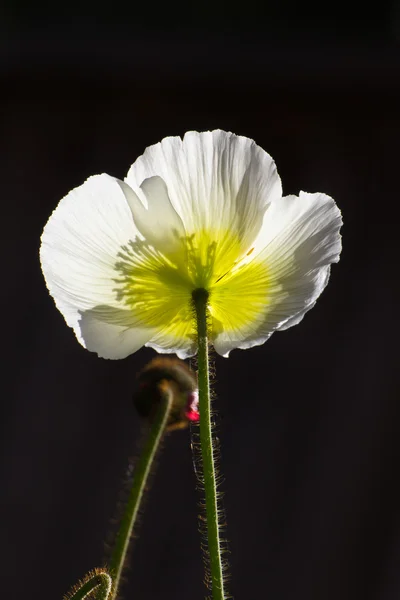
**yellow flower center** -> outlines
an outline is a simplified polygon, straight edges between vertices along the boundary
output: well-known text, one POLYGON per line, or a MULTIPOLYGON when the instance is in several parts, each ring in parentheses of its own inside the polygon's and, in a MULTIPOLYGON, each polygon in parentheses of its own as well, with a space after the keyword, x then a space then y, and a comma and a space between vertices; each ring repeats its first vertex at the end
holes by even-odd
POLYGON ((124 302, 144 325, 160 329, 178 337, 193 338, 195 331, 194 315, 192 303, 192 292, 199 287, 209 291, 209 309, 211 317, 211 338, 223 331, 248 330, 252 333, 265 313, 268 302, 269 279, 265 264, 254 259, 246 263, 242 262, 253 250, 243 251, 238 237, 227 231, 224 235, 219 231, 201 231, 181 239, 175 251, 165 255, 145 241, 137 239, 122 248, 115 266, 118 273, 115 291, 119 300, 124 302))

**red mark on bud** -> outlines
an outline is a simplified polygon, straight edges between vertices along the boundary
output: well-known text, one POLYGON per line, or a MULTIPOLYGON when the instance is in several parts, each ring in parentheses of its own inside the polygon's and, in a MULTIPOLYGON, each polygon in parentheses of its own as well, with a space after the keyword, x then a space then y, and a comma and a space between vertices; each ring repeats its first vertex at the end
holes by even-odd
POLYGON ((198 422, 200 418, 198 405, 199 401, 198 396, 198 391, 196 390, 188 394, 188 400, 185 412, 185 415, 188 420, 192 422, 198 422))

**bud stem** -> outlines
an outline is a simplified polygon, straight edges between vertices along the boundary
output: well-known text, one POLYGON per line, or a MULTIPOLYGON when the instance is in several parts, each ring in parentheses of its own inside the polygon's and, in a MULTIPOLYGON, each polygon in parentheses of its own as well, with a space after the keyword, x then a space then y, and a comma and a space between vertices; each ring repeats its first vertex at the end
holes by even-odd
POLYGON ((208 292, 203 289, 196 289, 192 296, 196 314, 198 346, 198 378, 201 452, 205 495, 206 521, 212 596, 213 600, 224 600, 225 596, 218 512, 215 455, 214 456, 211 417, 210 387, 209 376, 208 341, 207 320, 208 292))
POLYGON ((142 452, 136 467, 133 483, 125 509, 121 520, 109 566, 113 579, 113 589, 112 600, 117 597, 120 581, 132 532, 151 469, 151 467, 163 436, 165 432, 173 402, 173 392, 168 382, 164 380, 159 385, 161 397, 157 411, 151 424, 149 433, 142 452))
POLYGON ((79 582, 65 598, 65 600, 83 600, 92 596, 100 600, 109 600, 112 593, 112 580, 109 574, 103 569, 97 569, 87 574, 83 581, 79 582))

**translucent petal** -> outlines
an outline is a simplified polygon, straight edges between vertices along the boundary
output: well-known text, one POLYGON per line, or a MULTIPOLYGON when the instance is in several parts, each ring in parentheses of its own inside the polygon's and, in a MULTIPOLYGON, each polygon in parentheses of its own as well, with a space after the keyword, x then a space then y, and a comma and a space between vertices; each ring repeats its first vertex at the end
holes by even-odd
POLYGON ((135 352, 147 343, 155 331, 147 327, 142 327, 134 321, 131 311, 126 310, 116 309, 105 306, 98 306, 93 309, 82 312, 79 324, 79 334, 81 339, 81 343, 89 350, 96 352, 100 357, 110 359, 119 359, 124 358, 135 352))
POLYGON ((227 356, 233 348, 247 348, 264 343, 277 329, 285 329, 299 322, 307 311, 312 307, 328 282, 331 263, 338 261, 341 248, 340 227, 342 222, 340 212, 333 200, 324 194, 309 194, 301 192, 299 197, 290 196, 270 205, 266 213, 261 231, 254 245, 255 250, 236 271, 234 285, 227 280, 225 294, 228 301, 219 307, 221 325, 216 330, 214 345, 219 354, 227 356), (239 320, 238 316, 245 311, 248 315, 239 320), (242 308, 235 312, 235 303, 242 308), (264 275, 257 274, 262 268, 264 275))
POLYGON ((185 230, 181 219, 173 207, 171 203, 166 185, 162 178, 155 176, 144 180, 140 187, 140 191, 142 192, 143 202, 127 183, 120 182, 121 187, 131 210, 134 221, 137 228, 145 239, 159 250, 165 253, 169 253, 180 249, 180 238, 185 237, 185 230))
POLYGON ((181 357, 192 356, 196 350, 195 326, 191 299, 193 290, 202 286, 210 292, 211 337, 217 351, 226 356, 233 347, 246 348, 262 343, 275 331, 297 324, 312 306, 327 283, 331 264, 339 259, 341 217, 334 201, 326 195, 300 193, 299 197, 281 198, 281 185, 273 159, 251 140, 218 130, 204 133, 188 132, 183 139, 171 137, 147 149, 131 168, 124 183, 104 174, 93 177, 70 193, 61 201, 44 229, 40 253, 42 266, 48 288, 57 306, 83 345, 105 357, 121 359, 145 344, 161 352, 175 352, 181 357))
POLYGON ((150 339, 153 333, 151 327, 146 334, 120 299, 116 283, 116 264, 122 245, 129 243, 137 234, 130 210, 117 180, 104 174, 89 178, 83 185, 73 190, 61 200, 45 227, 41 238, 40 259, 47 286, 67 324, 73 328, 80 343, 92 350, 99 351, 103 357, 107 354, 106 345, 110 343, 110 353, 114 355, 115 335, 121 342, 124 349, 130 339, 132 353, 137 348, 139 338, 141 345, 150 339), (136 332, 123 333, 128 326, 137 328, 136 332), (103 318, 104 328, 99 326, 103 318))
POLYGON ((161 353, 174 353, 181 359, 186 359, 195 355, 197 351, 197 345, 193 325, 193 319, 190 321, 183 322, 181 329, 175 330, 172 328, 166 328, 156 334, 146 345, 161 353))
POLYGON ((191 236, 181 239, 179 252, 164 254, 145 240, 137 239, 124 247, 120 253, 120 259, 116 264, 117 275, 115 280, 120 300, 131 310, 132 314, 140 316, 140 323, 157 331, 148 344, 160 351, 184 354, 192 353, 195 342, 195 327, 192 303, 192 292, 199 287, 214 291, 211 298, 219 298, 219 292, 225 290, 224 282, 230 279, 230 273, 237 260, 238 254, 238 241, 227 232, 222 231, 213 233, 199 231, 191 236))
POLYGON ((250 139, 219 130, 209 132, 187 132, 183 139, 176 137, 168 137, 161 142, 146 149, 145 153, 133 164, 127 176, 126 181, 136 193, 145 179, 155 176, 161 177, 165 183, 173 206, 181 218, 187 234, 200 230, 211 231, 217 227, 230 232, 240 241, 241 252, 245 252, 256 236, 261 226, 266 206, 272 201, 280 197, 282 192, 281 184, 274 162, 270 156, 250 139))

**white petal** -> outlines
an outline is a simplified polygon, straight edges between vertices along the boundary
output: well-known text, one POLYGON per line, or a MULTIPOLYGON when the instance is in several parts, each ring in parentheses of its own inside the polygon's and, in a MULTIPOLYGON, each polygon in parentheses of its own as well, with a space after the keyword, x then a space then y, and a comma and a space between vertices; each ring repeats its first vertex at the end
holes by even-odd
POLYGON ((192 357, 197 353, 197 344, 189 340, 166 334, 159 333, 148 342, 145 345, 152 348, 159 353, 166 354, 174 353, 182 360, 192 357))
POLYGON ((192 315, 192 309, 189 302, 188 306, 181 309, 173 320, 161 329, 156 332, 146 345, 161 353, 175 353, 180 359, 185 359, 190 357, 197 353, 197 345, 195 337, 194 325, 192 315))
POLYGON ((110 355, 115 354, 115 335, 123 342, 121 352, 127 347, 128 339, 132 346, 141 345, 150 338, 154 332, 150 329, 145 335, 140 329, 128 334, 124 332, 129 321, 130 326, 136 325, 130 314, 127 324, 121 321, 121 315, 128 316, 125 307, 118 298, 115 282, 116 274, 115 265, 122 246, 135 238, 138 232, 134 224, 129 206, 117 180, 104 174, 89 178, 83 185, 73 190, 61 200, 45 227, 41 238, 40 259, 47 286, 58 308, 63 315, 68 325, 73 328, 81 344, 106 356, 107 335, 110 343, 110 355), (106 321, 101 332, 97 317, 104 313, 104 307, 122 310, 118 319, 114 316, 106 321))
POLYGON ((160 251, 166 254, 180 249, 180 245, 179 238, 185 237, 185 230, 181 219, 175 210, 171 203, 166 185, 162 178, 157 176, 153 176, 143 181, 140 188, 144 202, 142 202, 138 196, 127 183, 120 182, 121 187, 131 210, 136 227, 147 241, 160 251))
POLYGON ((242 331, 223 331, 214 341, 215 350, 226 357, 233 348, 247 348, 264 343, 274 331, 286 329, 298 323, 307 311, 311 309, 328 282, 331 263, 338 262, 341 249, 341 238, 339 232, 342 222, 340 212, 332 198, 322 194, 310 194, 301 192, 299 197, 289 196, 271 204, 267 209, 262 227, 258 237, 254 244, 255 250, 248 264, 250 268, 252 260, 264 263, 270 280, 270 286, 266 300, 266 309, 263 317, 242 331))
POLYGON ((317 288, 315 294, 316 299, 312 302, 306 306, 306 308, 287 320, 286 322, 278 327, 280 332, 300 323, 303 318, 308 311, 315 306, 317 300, 319 296, 328 284, 330 276, 331 268, 332 267, 328 266, 319 270, 319 275, 317 283, 317 288))
POLYGON ((133 324, 131 312, 107 307, 97 307, 94 309, 83 312, 79 323, 81 342, 88 350, 95 351, 100 357, 110 359, 122 359, 135 352, 147 343, 153 334, 155 330, 133 324))
POLYGON ((271 202, 280 197, 282 193, 281 184, 274 162, 270 156, 250 139, 222 131, 218 130, 210 132, 187 132, 183 139, 176 137, 168 137, 161 142, 146 149, 145 153, 133 164, 127 176, 126 181, 136 193, 144 180, 154 176, 159 176, 164 180, 173 206, 182 219, 186 231, 190 234, 201 229, 214 230, 228 230, 241 239, 243 248, 248 248, 260 229, 265 208, 271 202))

